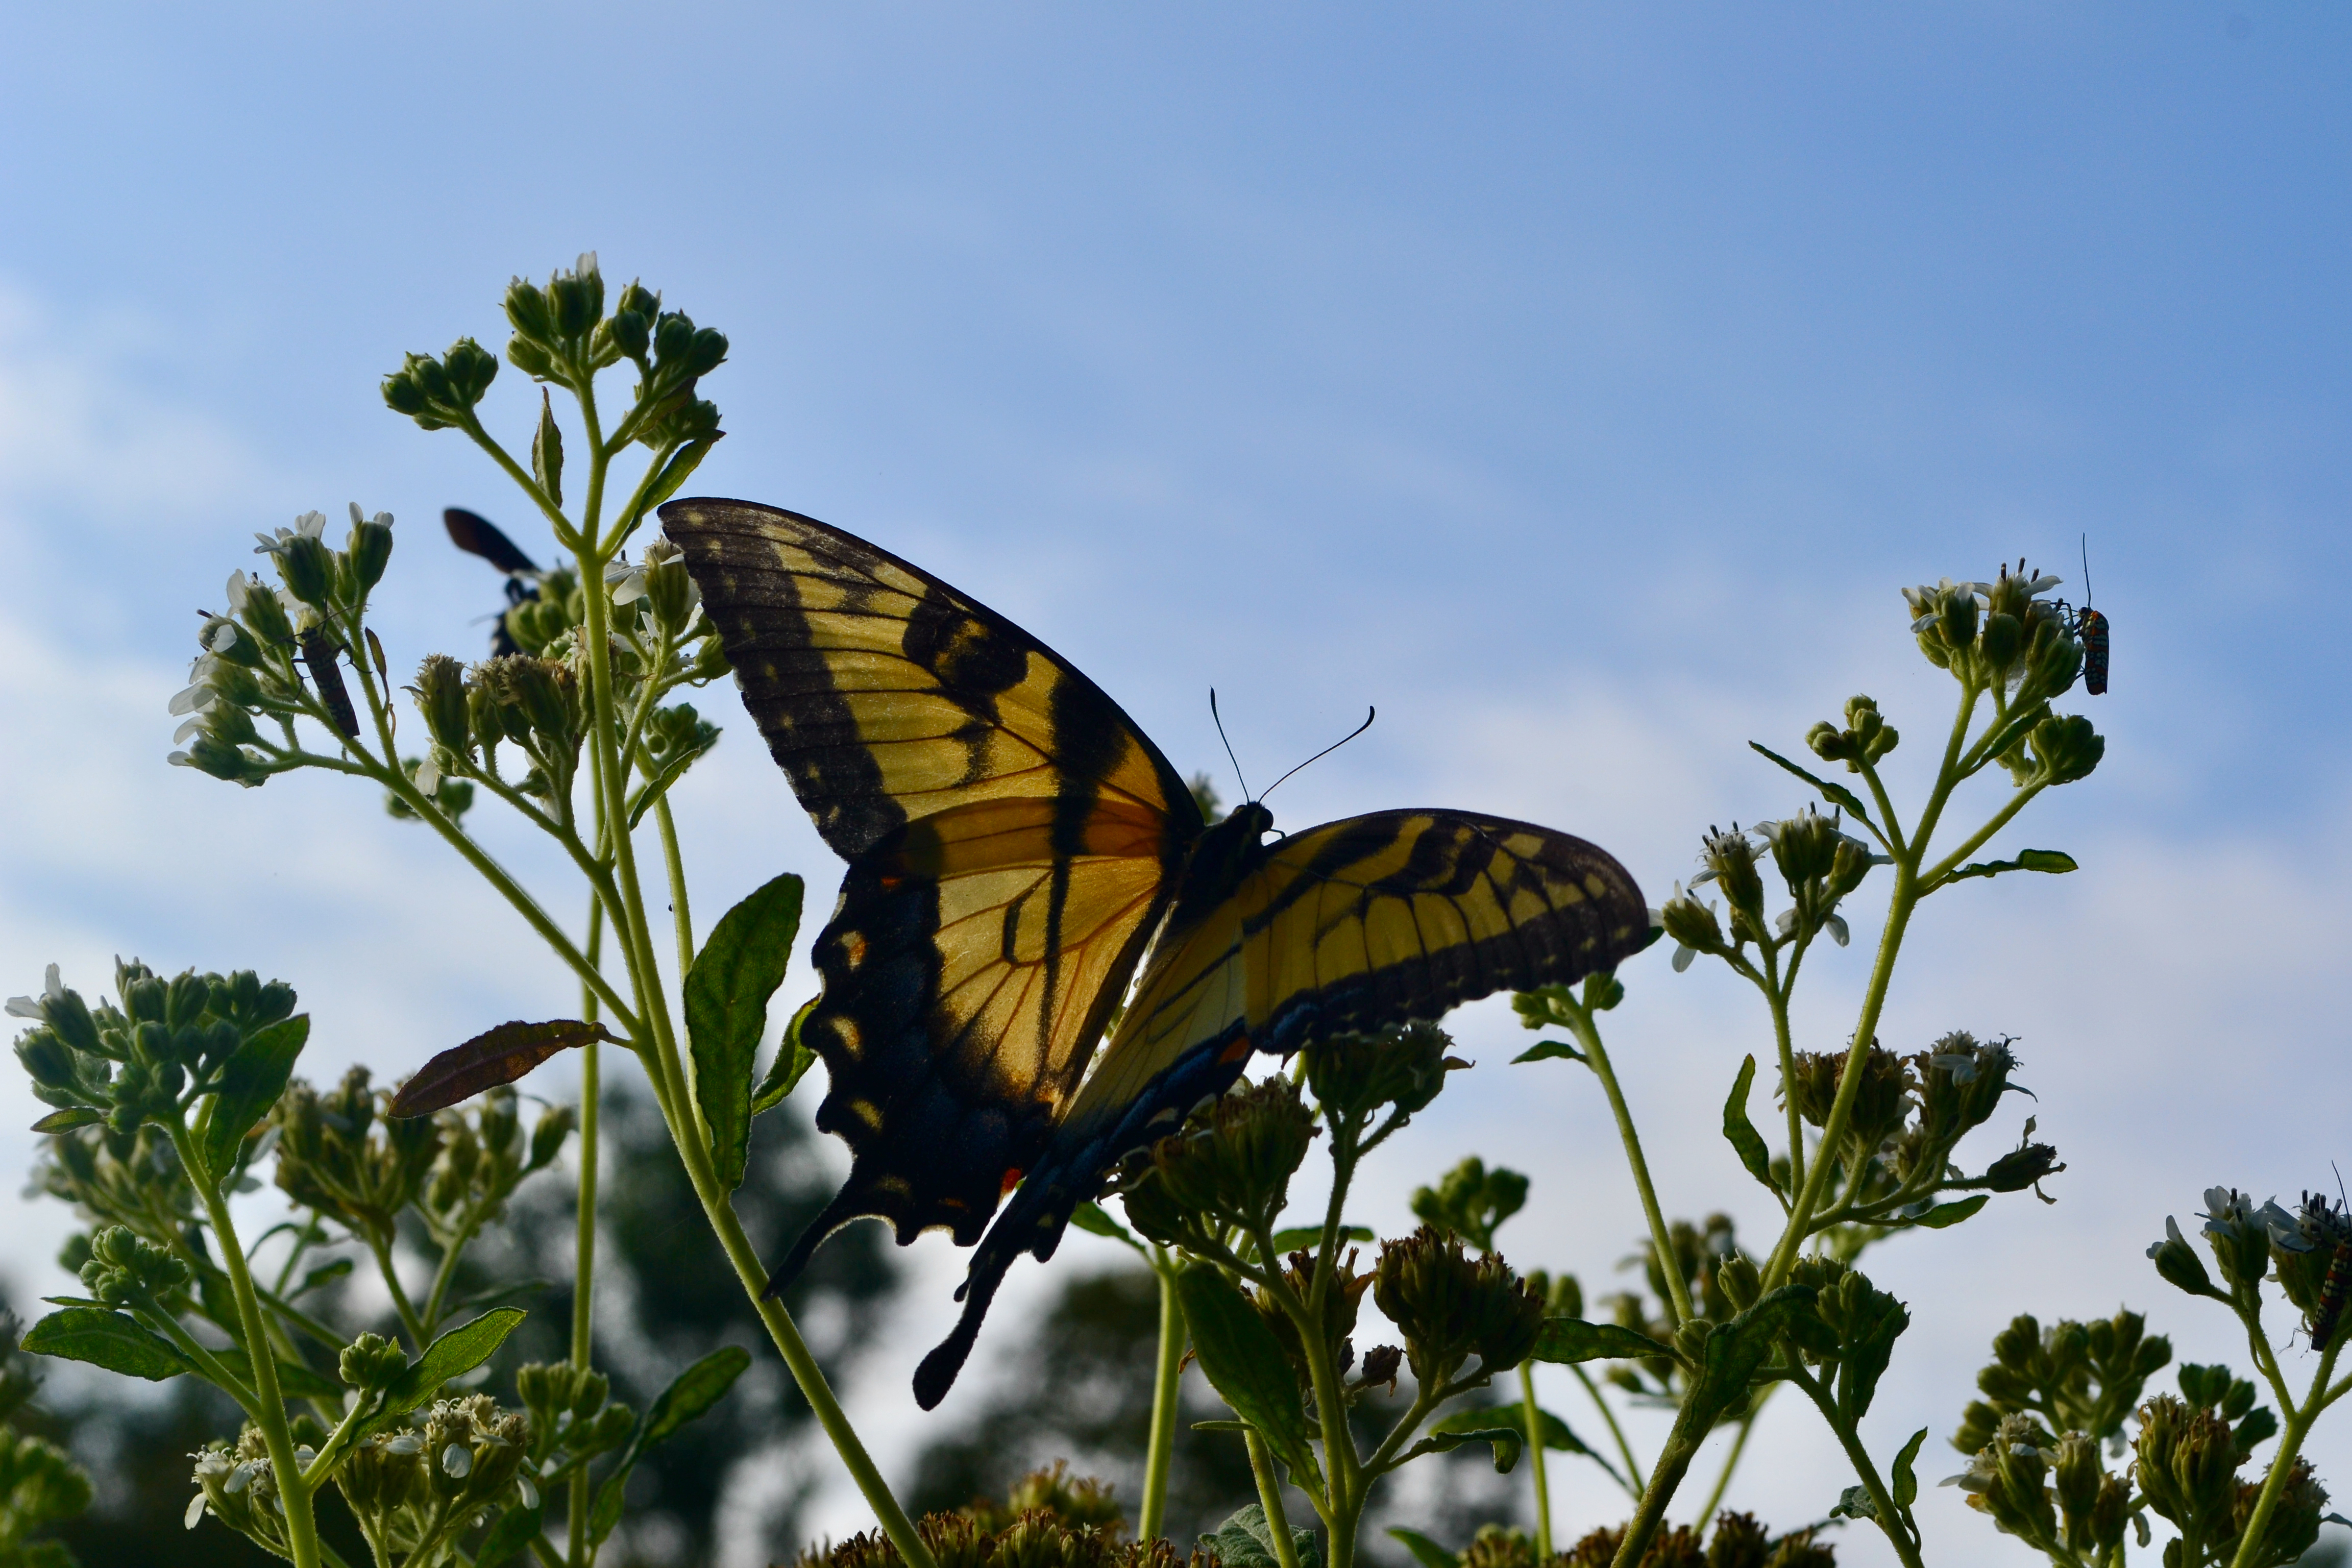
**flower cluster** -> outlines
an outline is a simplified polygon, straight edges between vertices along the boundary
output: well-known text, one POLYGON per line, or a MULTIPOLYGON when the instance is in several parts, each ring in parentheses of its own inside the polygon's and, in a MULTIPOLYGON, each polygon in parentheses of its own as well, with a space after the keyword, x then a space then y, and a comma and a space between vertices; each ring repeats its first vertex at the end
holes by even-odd
POLYGON ((412 1562, 432 1561, 436 1547, 468 1530, 491 1508, 504 1503, 536 1509, 541 1498, 530 1459, 532 1424, 523 1413, 501 1409, 488 1394, 436 1401, 417 1426, 373 1435, 355 1445, 336 1474, 336 1483, 380 1560, 389 1548, 412 1562))
MULTIPOLYGON (((338 661, 356 654, 369 594, 383 575, 393 547, 393 517, 384 511, 368 517, 354 501, 343 549, 331 549, 324 541, 326 516, 315 510, 299 517, 293 527, 257 535, 257 552, 273 558, 282 588, 235 571, 226 582, 226 613, 206 615, 198 631, 198 649, 186 687, 171 700, 170 712, 184 717, 170 762, 252 787, 304 761, 293 727, 296 718, 310 717, 346 742, 358 740, 361 727, 338 661), (266 741, 257 721, 275 721, 279 737, 266 741)), ((364 636, 379 679, 383 673, 381 648, 364 636)))
POLYGON ((1702 842, 1701 866, 1686 891, 1679 882, 1657 918, 1677 946, 1672 964, 1678 973, 1687 969, 1696 956, 1705 954, 1738 963, 1749 943, 1768 950, 1792 943, 1801 950, 1824 931, 1842 947, 1851 939, 1847 922, 1838 911, 1840 903, 1861 886, 1872 867, 1887 863, 1865 842, 1844 832, 1837 816, 1824 816, 1809 807, 1788 818, 1759 823, 1746 830, 1710 828, 1702 842), (1786 890, 1790 903, 1768 920, 1766 887, 1759 867, 1768 852, 1786 890), (1722 889, 1728 909, 1728 935, 1713 902, 1702 899, 1699 889, 1711 883, 1722 889))

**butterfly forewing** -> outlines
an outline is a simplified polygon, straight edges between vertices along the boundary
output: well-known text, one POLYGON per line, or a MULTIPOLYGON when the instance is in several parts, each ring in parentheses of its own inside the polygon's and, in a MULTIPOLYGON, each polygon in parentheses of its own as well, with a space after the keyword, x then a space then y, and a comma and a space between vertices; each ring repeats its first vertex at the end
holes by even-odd
POLYGON ((904 562, 811 519, 745 502, 686 501, 663 508, 665 531, 682 547, 763 738, 827 841, 851 862, 835 914, 811 949, 825 987, 801 1036, 826 1062, 830 1085, 816 1121, 852 1147, 851 1180, 776 1272, 786 1281, 832 1227, 861 1214, 888 1218, 904 1239, 934 1226, 973 1241, 1010 1181, 1034 1162, 1079 1079, 1201 822, 1188 789, 1114 703, 1028 634, 904 562))

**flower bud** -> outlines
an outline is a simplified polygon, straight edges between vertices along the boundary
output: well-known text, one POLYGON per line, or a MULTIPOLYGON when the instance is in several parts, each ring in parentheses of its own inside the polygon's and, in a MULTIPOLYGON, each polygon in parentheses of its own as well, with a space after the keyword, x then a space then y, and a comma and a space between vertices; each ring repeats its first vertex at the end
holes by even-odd
POLYGON ((2094 1531, 2092 1515, 2099 1500, 2104 1482, 2108 1479, 2102 1462, 2098 1439, 2074 1430, 2062 1436, 2053 1455, 2052 1473, 2055 1496, 2069 1542, 2080 1548, 2088 1545, 2094 1531))
POLYGON ((399 1344, 378 1335, 364 1331, 340 1353, 338 1365, 340 1377, 346 1384, 366 1393, 387 1388, 407 1367, 406 1356, 399 1344))
POLYGON ((570 1106, 549 1106, 539 1117, 532 1131, 527 1170, 535 1172, 551 1164, 559 1155, 574 1125, 574 1112, 570 1106))
POLYGON ((2016 616, 1997 611, 1984 616, 1979 637, 1978 649, 1979 668, 1988 684, 2006 685, 2024 643, 2024 628, 2016 616))
POLYGON ((424 1496, 427 1484, 427 1463, 419 1436, 413 1430, 381 1433, 354 1445, 334 1479, 353 1511, 365 1521, 379 1521, 424 1496))
POLYGON ((1163 1139, 1130 1161, 1130 1173, 1123 1178, 1129 1218, 1147 1236, 1165 1243, 1178 1240, 1203 1217, 1217 1225, 1254 1225, 1278 1214, 1286 1202, 1287 1184, 1318 1131, 1295 1084, 1286 1078, 1275 1078, 1222 1098, 1194 1118, 1184 1131, 1163 1139))
POLYGON ((161 1247, 139 1237, 123 1226, 116 1225, 98 1230, 90 1238, 91 1258, 79 1270, 82 1284, 89 1295, 110 1305, 141 1304, 184 1286, 192 1277, 189 1266, 161 1247))
POLYGON ((1760 1274, 1755 1263, 1744 1254, 1736 1253, 1717 1265, 1714 1277, 1735 1312, 1747 1310, 1760 1297, 1760 1274))
POLYGON ((1479 1283, 1475 1268, 1465 1255, 1460 1240, 1425 1226, 1406 1237, 1384 1242, 1373 1276, 1375 1302, 1405 1336, 1407 1356, 1416 1379, 1425 1391, 1449 1381, 1473 1352, 1473 1298, 1479 1283))
POLYGON ((1468 1065, 1445 1055, 1453 1041, 1433 1024, 1416 1021, 1377 1034, 1338 1034, 1308 1041, 1303 1048, 1307 1083, 1321 1105, 1349 1114, 1367 1115, 1387 1104, 1405 1118, 1425 1108, 1443 1088, 1447 1072, 1468 1065))
POLYGON ((2029 1119, 2026 1140, 2021 1140, 2018 1148, 1994 1161, 1986 1172, 1984 1180, 1990 1192, 2000 1193, 2021 1191, 2066 1168, 2057 1158, 2057 1151, 2050 1144, 2029 1142, 2032 1119, 2029 1119))
POLYGON ((560 427, 552 417, 551 400, 543 387, 541 416, 534 435, 531 455, 534 476, 551 505, 562 506, 561 484, 563 463, 563 452, 560 427))
POLYGON ((2078 715, 2054 715, 2035 725, 2029 741, 2038 774, 2053 786, 2076 781, 2092 773, 2104 756, 2105 742, 2087 719, 2078 715))
MULTIPOLYGON (((2247 1561, 2263 1568, 2295 1563, 2315 1544, 2329 1497, 2307 1459, 2297 1459, 2287 1475, 2261 1538, 2247 1561)), ((2232 1519, 2235 1533, 2242 1535, 2250 1522, 2264 1484, 2248 1481, 2239 1487, 2232 1519)))
MULTIPOLYGON (((1903 1058, 1873 1043, 1863 1065, 1864 1079, 1851 1110, 1847 1131, 1854 1150, 1864 1159, 1874 1152, 1902 1124, 1911 1106, 1909 1076, 1903 1058)), ((1851 1053, 1794 1053, 1796 1075, 1793 1084, 1784 1080, 1779 1097, 1785 1105, 1792 1094, 1801 1120, 1813 1127, 1825 1127, 1845 1072, 1851 1053)))
POLYGON ((358 587, 362 593, 373 587, 383 577, 393 548, 392 514, 380 511, 372 518, 362 519, 356 502, 352 504, 352 521, 345 550, 358 587))
POLYGON ((2233 1288, 2257 1289, 2268 1270, 2272 1253, 2271 1232, 2250 1196, 2231 1188, 2214 1186, 2203 1194, 2208 1208, 2202 1215, 2207 1221, 2202 1229, 2226 1282, 2233 1288))
POLYGON ((291 535, 275 551, 279 573, 289 592, 299 602, 314 607, 326 607, 331 597, 335 566, 332 552, 320 539, 299 531, 291 535))
POLYGON ((2146 1254, 2154 1263, 2160 1276, 2179 1289, 2193 1294, 2204 1294, 2212 1289, 2204 1266, 2193 1248, 2185 1240, 2176 1220, 2168 1215, 2166 1222, 2166 1239, 2149 1246, 2146 1254))
POLYGON ((1764 942, 1766 928, 1763 914, 1764 889, 1755 863, 1761 850, 1736 825, 1727 832, 1711 827, 1706 837, 1700 858, 1706 868, 1697 881, 1713 878, 1722 885, 1732 913, 1731 929, 1735 940, 1764 942))
POLYGON ((409 689, 434 741, 458 756, 471 755, 472 737, 463 666, 446 655, 429 655, 419 667, 416 681, 409 689))
POLYGON ((1661 923, 1667 935, 1679 945, 1674 961, 1677 972, 1687 968, 1692 954, 1720 955, 1730 952, 1713 906, 1684 892, 1677 883, 1676 891, 1661 910, 1661 923))
POLYGON ((1849 763, 1849 771, 1860 771, 1853 765, 1860 752, 1851 736, 1827 721, 1818 721, 1807 731, 1806 740, 1809 748, 1823 761, 1849 763))
POLYGON ((649 543, 645 553, 645 589, 657 623, 673 635, 683 630, 692 618, 700 602, 699 591, 688 571, 681 550, 665 539, 649 543))

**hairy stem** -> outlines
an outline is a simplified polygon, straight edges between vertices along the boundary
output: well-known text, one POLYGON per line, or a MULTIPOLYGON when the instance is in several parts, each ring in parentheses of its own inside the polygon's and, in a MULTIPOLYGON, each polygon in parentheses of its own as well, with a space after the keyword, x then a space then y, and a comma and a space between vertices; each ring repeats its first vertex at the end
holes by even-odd
POLYGON ((1186 1339, 1186 1327, 1175 1289, 1174 1265, 1164 1248, 1153 1246, 1150 1262, 1159 1285, 1160 1316, 1157 1365, 1146 1474, 1137 1538, 1148 1543, 1163 1534, 1167 1494, 1181 1395, 1181 1367, 1186 1339))
POLYGON ((1545 1455, 1544 1433, 1532 1373, 1533 1361, 1522 1363, 1517 1371, 1536 1503, 1538 1558, 1548 1561, 1552 1554, 1551 1507, 1545 1455))
POLYGON ((1271 1458, 1261 1436, 1253 1428, 1244 1433, 1247 1451, 1278 1568, 1300 1568, 1280 1494, 1280 1482, 1274 1473, 1271 1458))
POLYGON ((1580 1002, 1570 1001, 1567 1007, 1569 1026, 1585 1049, 1588 1064, 1601 1081, 1608 1099, 1652 1235, 1653 1245, 1679 1323, 1692 1321, 1696 1315, 1647 1166, 1639 1134, 1590 1011, 1580 1002))

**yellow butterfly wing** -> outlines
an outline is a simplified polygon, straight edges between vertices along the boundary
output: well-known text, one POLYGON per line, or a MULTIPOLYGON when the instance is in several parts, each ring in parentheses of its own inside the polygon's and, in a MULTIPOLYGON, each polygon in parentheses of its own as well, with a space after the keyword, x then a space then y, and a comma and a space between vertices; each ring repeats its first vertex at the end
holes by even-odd
POLYGON ((1328 824, 1263 847, 1256 841, 1272 819, 1253 804, 1202 837, 1176 903, 1110 1043, 1021 1193, 982 1242, 970 1268, 964 1320, 917 1372, 917 1398, 928 1407, 944 1394, 968 1352, 996 1283, 1019 1252, 1050 1256, 1076 1204, 1093 1197, 1118 1160, 1179 1125, 1195 1104, 1231 1087, 1255 1049, 1288 1053, 1318 1036, 1385 1028, 1501 991, 1570 983, 1639 952, 1652 938, 1646 906, 1630 874, 1609 854, 1580 838, 1519 822, 1442 810, 1389 811, 1328 824))
POLYGON ((775 1271, 770 1290, 781 1289, 830 1231, 861 1215, 889 1219, 903 1242, 936 1226, 971 1244, 1008 1187, 1043 1152, 1164 908, 1202 819, 1189 792, 1157 750, 1099 689, 1019 627, 906 562, 812 518, 738 500, 680 500, 660 509, 665 533, 681 547, 762 737, 829 844, 850 862, 835 915, 811 949, 824 988, 800 1035, 825 1061, 830 1084, 815 1123, 850 1144, 851 1178, 775 1271))

